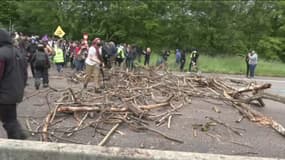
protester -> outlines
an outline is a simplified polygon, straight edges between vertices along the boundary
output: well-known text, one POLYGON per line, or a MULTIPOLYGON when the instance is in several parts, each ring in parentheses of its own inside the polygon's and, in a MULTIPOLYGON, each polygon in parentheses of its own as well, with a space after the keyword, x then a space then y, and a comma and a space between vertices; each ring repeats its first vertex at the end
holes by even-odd
POLYGON ((99 91, 100 85, 99 81, 100 75, 100 67, 104 67, 104 65, 102 55, 102 51, 101 42, 100 38, 95 38, 92 43, 92 45, 89 49, 88 51, 88 55, 85 61, 86 65, 86 73, 87 75, 83 87, 86 88, 93 74, 94 74, 95 87, 95 91, 96 93, 100 93, 100 89, 99 91))
POLYGON ((0 29, 0 119, 2 122, 3 126, 7 133, 8 139, 26 139, 26 136, 20 124, 17 119, 17 113, 16 109, 17 103, 21 102, 23 97, 25 84, 26 84, 27 76, 26 71, 27 73, 26 66, 26 60, 24 56, 20 53, 18 49, 13 47, 11 38, 8 32, 4 30, 0 29))
POLYGON ((258 58, 258 56, 256 52, 254 51, 253 51, 248 55, 249 59, 249 66, 250 74, 250 78, 254 78, 255 74, 255 69, 257 64, 258 58))
POLYGON ((82 71, 83 71, 84 67, 85 60, 86 56, 88 53, 88 46, 84 44, 79 45, 78 43, 78 45, 75 49, 75 67, 77 72, 82 71))
POLYGON ((126 63, 127 69, 132 70, 134 67, 134 55, 135 57, 134 52, 133 46, 129 45, 128 46, 127 50, 127 54, 126 63))
POLYGON ((112 68, 112 66, 115 61, 116 56, 117 52, 117 50, 114 42, 110 41, 112 42, 103 42, 102 45, 102 54, 103 62, 106 68, 112 68))
POLYGON ((176 65, 180 65, 179 64, 181 60, 181 53, 178 48, 177 50, 176 48, 176 65))
POLYGON ((195 50, 192 52, 191 51, 190 57, 189 72, 191 72, 193 68, 196 68, 197 70, 197 63, 199 56, 198 52, 195 50))
POLYGON ((162 56, 163 58, 164 63, 166 63, 170 54, 170 51, 166 50, 165 50, 162 56))
POLYGON ((125 53, 122 45, 121 45, 117 47, 117 50, 116 63, 118 66, 122 66, 121 65, 125 58, 125 53))
POLYGON ((40 86, 41 81, 41 77, 43 81, 43 86, 44 88, 48 87, 49 80, 48 77, 48 68, 50 68, 50 64, 48 56, 44 51, 44 46, 43 44, 39 44, 38 46, 38 50, 33 56, 31 59, 31 63, 33 67, 35 70, 35 88, 38 90, 40 86))
POLYGON ((180 66, 180 71, 183 72, 185 63, 186 61, 186 52, 184 49, 181 53, 180 66))
POLYGON ((251 53, 249 53, 245 56, 246 70, 246 77, 249 78, 249 54, 251 53))
POLYGON ((32 71, 32 76, 35 77, 35 73, 34 68, 32 64, 31 59, 37 50, 37 46, 36 42, 37 43, 35 39, 31 39, 31 41, 27 49, 28 55, 29 59, 28 57, 28 62, 30 63, 31 73, 32 71))
POLYGON ((55 55, 54 49, 49 45, 48 41, 44 41, 42 42, 44 45, 44 52, 48 55, 49 59, 50 64, 53 60, 53 56, 55 55))
POLYGON ((64 55, 62 49, 59 47, 61 43, 61 41, 59 41, 59 42, 55 44, 55 49, 54 47, 55 53, 55 54, 53 58, 53 60, 56 65, 56 66, 58 73, 62 72, 63 71, 64 61, 64 55))
POLYGON ((148 47, 146 50, 145 54, 145 58, 144 65, 148 65, 149 66, 150 59, 151 53, 151 48, 148 47))

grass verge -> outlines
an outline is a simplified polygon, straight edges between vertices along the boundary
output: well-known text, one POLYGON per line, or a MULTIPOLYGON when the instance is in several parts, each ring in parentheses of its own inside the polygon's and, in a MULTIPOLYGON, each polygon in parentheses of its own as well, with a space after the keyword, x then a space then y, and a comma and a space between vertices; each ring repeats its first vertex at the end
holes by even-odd
MULTIPOLYGON (((246 69, 246 65, 243 57, 237 56, 219 56, 213 57, 206 55, 200 55, 199 59, 198 60, 198 65, 200 72, 213 73, 235 74, 245 74, 246 69)), ((256 75, 259 76, 268 76, 285 77, 285 63, 284 63, 277 61, 266 61, 262 59, 258 59, 258 64, 256 68, 256 75)), ((172 71, 179 71, 179 67, 175 62, 175 54, 171 54, 168 58, 168 68, 172 71)), ((154 66, 160 58, 161 57, 157 54, 152 54, 151 56, 150 65, 154 66)), ((187 55, 186 59, 186 63, 184 67, 184 71, 188 71, 190 60, 189 55, 187 55)), ((142 56, 140 64, 143 64, 144 58, 143 56, 142 56)))

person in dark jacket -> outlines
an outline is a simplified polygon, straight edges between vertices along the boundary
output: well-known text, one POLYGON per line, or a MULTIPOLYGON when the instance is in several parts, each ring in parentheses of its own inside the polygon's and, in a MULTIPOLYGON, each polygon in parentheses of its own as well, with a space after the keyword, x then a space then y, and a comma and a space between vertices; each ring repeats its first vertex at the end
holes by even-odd
POLYGON ((31 59, 31 63, 33 67, 35 70, 35 88, 38 90, 40 86, 41 82, 40 82, 42 77, 43 81, 43 87, 46 88, 50 85, 47 84, 49 83, 48 72, 48 68, 50 68, 50 64, 48 56, 45 52, 44 50, 44 46, 43 44, 39 44, 38 47, 38 49, 31 59))
POLYGON ((17 68, 18 64, 18 59, 25 60, 23 56, 19 51, 19 50, 13 47, 11 38, 8 32, 0 28, 0 119, 2 122, 3 126, 7 133, 8 139, 26 139, 26 136, 22 129, 20 124, 17 119, 16 104, 22 101, 26 79, 25 74, 26 70, 22 65, 22 69, 20 72, 17 68))
POLYGON ((29 45, 27 49, 28 55, 28 59, 29 61, 32 74, 33 77, 35 77, 35 71, 33 70, 35 70, 31 62, 31 59, 37 50, 37 45, 35 39, 32 39, 30 44, 29 45))
POLYGON ((245 56, 246 70, 246 77, 249 78, 249 54, 251 53, 247 53, 247 55, 245 56))
POLYGON ((185 63, 186 61, 186 52, 184 49, 181 53, 180 64, 180 71, 183 72, 185 63))

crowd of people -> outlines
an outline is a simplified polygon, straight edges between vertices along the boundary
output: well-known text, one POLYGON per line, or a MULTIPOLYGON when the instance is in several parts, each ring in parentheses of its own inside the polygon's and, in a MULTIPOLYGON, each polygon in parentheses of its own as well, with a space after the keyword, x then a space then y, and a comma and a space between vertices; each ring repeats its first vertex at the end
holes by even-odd
MULTIPOLYGON (((37 36, 25 36, 17 34, 9 34, 6 30, 0 29, 0 102, 0 119, 3 123, 3 126, 7 133, 8 138, 19 139, 25 139, 26 135, 22 130, 21 126, 17 119, 16 104, 22 101, 25 86, 27 83, 27 69, 29 65, 34 79, 35 88, 38 90, 42 84, 43 88, 49 87, 49 68, 54 64, 58 73, 62 73, 65 67, 71 67, 76 72, 85 71, 87 75, 82 88, 87 88, 91 77, 94 76, 95 86, 95 92, 100 94, 102 87, 99 82, 100 76, 104 75, 102 68, 111 68, 116 65, 121 69, 123 65, 127 70, 133 70, 135 66, 134 62, 136 58, 141 63, 141 57, 144 56, 144 65, 149 65, 152 53, 151 47, 143 49, 135 45, 127 44, 116 44, 113 42, 104 42, 99 38, 95 38, 90 45, 85 41, 70 41, 59 39, 41 39, 37 36)), ((257 61, 257 55, 255 51, 251 51, 246 57, 247 71, 247 77, 253 78, 257 61)), ((175 53, 177 66, 183 72, 187 55, 185 50, 176 49, 175 53)), ((189 71, 198 71, 197 64, 199 56, 197 49, 193 49, 190 53, 189 71)), ((164 50, 158 62, 158 65, 167 64, 168 58, 170 54, 170 50, 164 50)))

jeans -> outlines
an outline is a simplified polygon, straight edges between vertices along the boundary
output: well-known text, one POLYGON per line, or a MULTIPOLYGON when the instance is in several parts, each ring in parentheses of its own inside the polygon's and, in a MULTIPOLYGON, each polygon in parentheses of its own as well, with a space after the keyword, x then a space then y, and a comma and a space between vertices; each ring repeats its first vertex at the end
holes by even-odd
POLYGON ((256 64, 249 64, 250 78, 253 78, 255 74, 255 72, 256 64))
POLYGON ((64 63, 56 63, 56 67, 58 72, 61 72, 63 67, 64 63))
POLYGON ((134 60, 131 58, 127 58, 126 60, 126 64, 128 69, 133 69, 134 67, 134 60))
POLYGON ((76 70, 77 72, 82 71, 83 71, 84 65, 84 60, 75 60, 75 64, 76 70))

